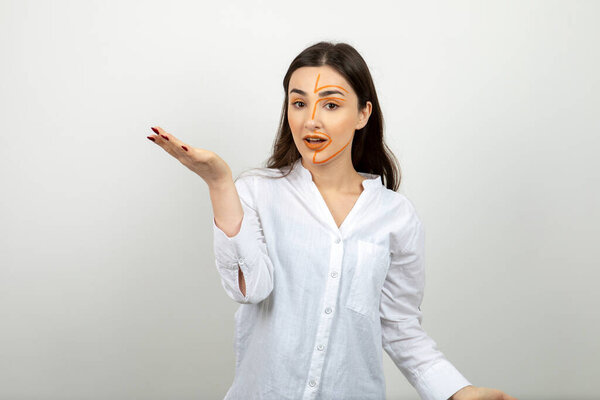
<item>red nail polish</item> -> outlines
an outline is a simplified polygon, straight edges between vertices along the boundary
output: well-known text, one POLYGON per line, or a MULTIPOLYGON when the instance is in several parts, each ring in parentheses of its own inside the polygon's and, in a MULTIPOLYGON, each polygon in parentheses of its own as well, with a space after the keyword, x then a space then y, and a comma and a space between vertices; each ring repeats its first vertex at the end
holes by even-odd
POLYGON ((169 141, 169 138, 166 136, 161 134, 160 136, 164 138, 165 140, 169 141))
POLYGON ((182 145, 181 147, 186 151, 188 151, 187 147, 182 145))
POLYGON ((148 136, 147 138, 153 141, 155 141, 154 137, 148 136))
POLYGON ((150 128, 157 134, 159 134, 158 130, 156 128, 152 127, 150 128))

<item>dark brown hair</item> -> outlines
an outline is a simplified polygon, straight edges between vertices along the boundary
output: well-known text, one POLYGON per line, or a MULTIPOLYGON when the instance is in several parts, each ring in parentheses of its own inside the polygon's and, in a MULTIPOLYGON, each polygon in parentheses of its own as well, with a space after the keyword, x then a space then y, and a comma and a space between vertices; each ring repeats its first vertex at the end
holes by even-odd
MULTIPOLYGON (((397 159, 383 140, 383 134, 384 122, 371 74, 365 61, 355 48, 346 43, 336 43, 321 41, 303 50, 291 63, 283 80, 283 86, 285 95, 280 122, 272 154, 266 162, 266 168, 280 169, 290 166, 301 157, 293 139, 287 116, 288 110, 288 94, 289 82, 294 71, 304 66, 330 66, 346 79, 358 96, 358 110, 365 109, 367 100, 372 103, 371 114, 367 123, 362 129, 355 131, 351 151, 352 164, 357 172, 365 172, 380 175, 384 186, 396 192, 401 182, 401 174, 397 159)), ((286 176, 291 172, 291 168, 287 174, 275 178, 286 176)))

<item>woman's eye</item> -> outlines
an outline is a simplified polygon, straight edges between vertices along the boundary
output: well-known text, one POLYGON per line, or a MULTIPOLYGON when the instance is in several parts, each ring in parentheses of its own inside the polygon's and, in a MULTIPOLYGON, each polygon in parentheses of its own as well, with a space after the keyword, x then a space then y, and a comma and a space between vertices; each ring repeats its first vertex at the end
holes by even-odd
MULTIPOLYGON (((338 108, 340 106, 332 102, 325 104, 325 107, 330 109, 328 110, 334 110, 338 108), (327 107, 331 105, 335 106, 333 107, 327 107)), ((294 102, 291 104, 297 107, 296 108, 302 107, 305 104, 301 101, 298 100, 294 102), (298 105, 298 103, 302 104, 303 105, 298 105)))

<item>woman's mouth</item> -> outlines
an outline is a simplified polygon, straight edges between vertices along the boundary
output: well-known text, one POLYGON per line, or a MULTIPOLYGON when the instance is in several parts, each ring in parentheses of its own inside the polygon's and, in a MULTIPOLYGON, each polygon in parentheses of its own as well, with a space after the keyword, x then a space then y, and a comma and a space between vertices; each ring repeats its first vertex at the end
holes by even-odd
POLYGON ((329 141, 325 139, 307 138, 303 140, 310 149, 316 149, 320 148, 328 142, 329 141))

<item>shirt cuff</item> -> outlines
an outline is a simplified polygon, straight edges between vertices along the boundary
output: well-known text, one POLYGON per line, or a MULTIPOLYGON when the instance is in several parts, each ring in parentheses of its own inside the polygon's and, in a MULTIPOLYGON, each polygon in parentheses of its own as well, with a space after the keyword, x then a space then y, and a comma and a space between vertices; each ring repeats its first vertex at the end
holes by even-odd
POLYGON ((228 237, 216 224, 214 217, 212 218, 214 238, 214 248, 215 258, 219 266, 229 269, 237 269, 239 260, 247 264, 257 259, 260 251, 256 243, 256 237, 250 225, 246 210, 244 210, 244 214, 239 232, 232 237, 228 237))
POLYGON ((447 360, 442 360, 431 367, 418 377, 415 388, 420 396, 424 400, 447 400, 459 390, 466 386, 473 385, 447 360))

